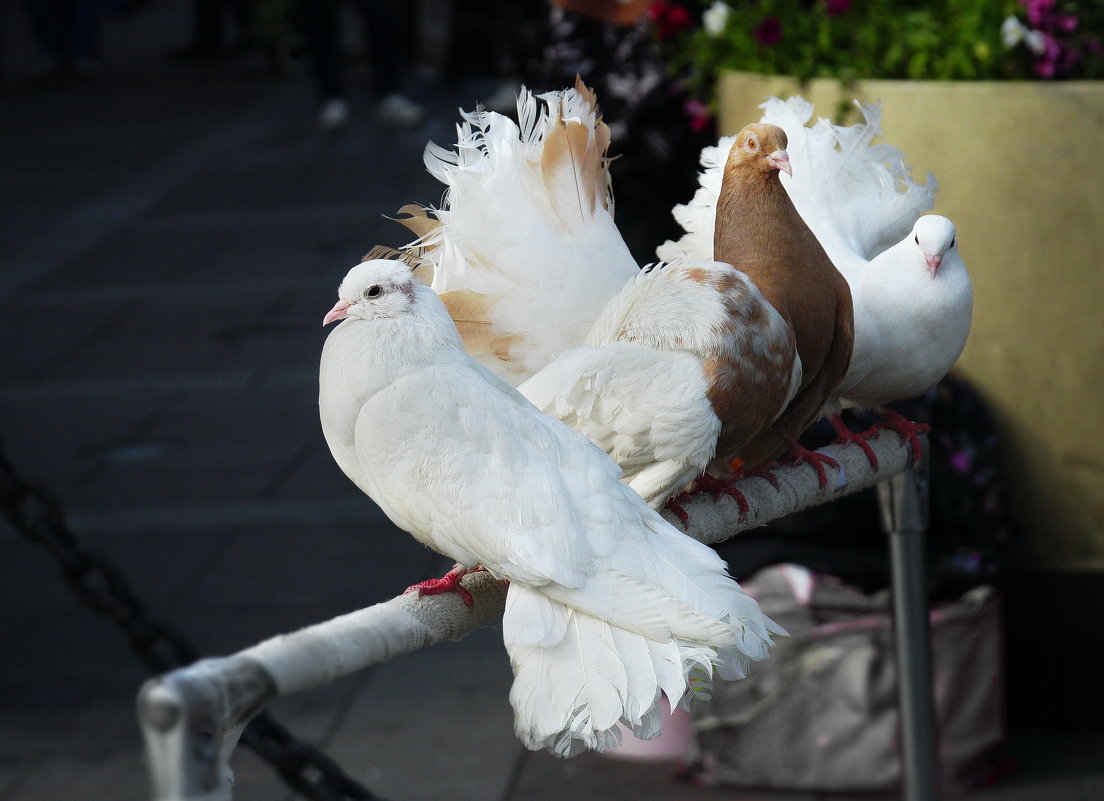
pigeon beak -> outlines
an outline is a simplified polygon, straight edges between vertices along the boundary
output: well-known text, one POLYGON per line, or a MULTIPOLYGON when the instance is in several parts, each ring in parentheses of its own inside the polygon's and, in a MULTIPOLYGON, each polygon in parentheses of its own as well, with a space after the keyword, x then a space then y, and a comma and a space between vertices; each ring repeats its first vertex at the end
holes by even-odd
POLYGON ((931 254, 925 253, 924 256, 930 275, 934 279, 943 257, 941 254, 931 254))
POLYGON ((785 149, 781 149, 772 153, 767 156, 768 163, 771 167, 785 172, 792 177, 792 170, 788 153, 785 149))
POLYGON ((333 322, 347 317, 347 311, 353 303, 343 300, 339 300, 331 310, 324 316, 323 327, 333 322))

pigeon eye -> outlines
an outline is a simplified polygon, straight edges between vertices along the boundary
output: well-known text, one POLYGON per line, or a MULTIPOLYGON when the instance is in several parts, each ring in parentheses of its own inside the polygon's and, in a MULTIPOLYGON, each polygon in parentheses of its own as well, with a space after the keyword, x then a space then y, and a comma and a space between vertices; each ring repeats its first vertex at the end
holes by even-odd
POLYGON ((915 235, 914 238, 915 243, 918 245, 919 245, 918 235, 915 235))
POLYGON ((747 150, 754 151, 758 149, 758 144, 754 138, 749 138, 746 143, 747 150))
POLYGON ((378 285, 373 285, 367 289, 364 293, 364 298, 377 298, 382 292, 382 288, 378 285))
POLYGON ((950 248, 954 248, 955 246, 956 239, 954 238, 952 238, 952 242, 950 244, 950 248))

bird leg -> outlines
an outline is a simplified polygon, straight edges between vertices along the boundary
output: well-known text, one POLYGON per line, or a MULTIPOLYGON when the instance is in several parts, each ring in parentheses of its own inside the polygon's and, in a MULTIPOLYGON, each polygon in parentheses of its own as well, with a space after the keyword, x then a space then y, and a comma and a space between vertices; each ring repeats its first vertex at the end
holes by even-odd
POLYGON ((731 459, 728 464, 728 468, 731 472, 733 481, 741 480, 747 477, 759 477, 768 481, 777 491, 782 491, 777 476, 771 471, 779 465, 773 460, 758 467, 753 468, 747 467, 743 459, 737 456, 731 459))
POLYGON ((789 460, 794 463, 804 462, 814 468, 817 475, 820 489, 826 489, 828 485, 827 477, 824 469, 825 465, 839 469, 839 464, 835 459, 816 451, 811 451, 800 444, 795 438, 788 434, 782 432, 781 437, 789 448, 789 460))
POLYGON ((863 450, 867 457, 872 469, 877 470, 879 465, 879 459, 865 438, 871 432, 857 433, 850 430, 845 424, 840 415, 833 415, 829 417, 829 421, 837 434, 837 443, 858 445, 863 450))
POLYGON ((910 421, 888 406, 882 406, 878 410, 881 415, 886 418, 884 422, 873 425, 868 433, 872 433, 885 429, 890 429, 897 433, 903 441, 907 442, 912 453, 914 466, 919 465, 923 456, 922 446, 918 434, 930 431, 930 425, 910 421))
POLYGON ((746 519, 750 510, 749 505, 744 495, 734 485, 732 479, 720 480, 705 473, 696 482, 697 486, 712 493, 715 499, 724 494, 728 495, 736 501, 739 507, 741 520, 746 519))
POLYGON ((459 564, 455 564, 444 576, 438 579, 430 579, 413 585, 404 590, 405 595, 416 591, 420 595, 436 595, 448 592, 457 592, 468 607, 472 607, 474 603, 473 596, 461 585, 461 579, 470 572, 474 572, 483 568, 469 569, 459 564))
POLYGON ((733 471, 733 481, 738 480, 748 477, 759 477, 768 481, 777 491, 781 491, 781 487, 778 478, 772 471, 773 468, 778 466, 777 462, 772 461, 757 468, 739 467, 733 471))
POLYGON ((684 490, 677 495, 671 498, 666 502, 665 507, 671 511, 679 520, 682 523, 683 527, 688 529, 689 525, 689 515, 681 504, 690 497, 689 493, 684 490))

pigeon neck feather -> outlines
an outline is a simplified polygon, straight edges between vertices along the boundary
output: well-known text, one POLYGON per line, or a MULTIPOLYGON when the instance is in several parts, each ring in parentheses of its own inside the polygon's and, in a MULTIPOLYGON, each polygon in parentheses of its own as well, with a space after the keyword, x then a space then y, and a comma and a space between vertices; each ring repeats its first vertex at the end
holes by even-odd
POLYGON ((419 283, 415 288, 415 299, 408 310, 393 317, 381 317, 368 320, 346 319, 331 332, 323 348, 320 379, 324 395, 329 382, 336 386, 343 386, 345 395, 364 400, 393 382, 399 376, 431 366, 463 352, 463 347, 458 333, 442 302, 434 291, 419 283))

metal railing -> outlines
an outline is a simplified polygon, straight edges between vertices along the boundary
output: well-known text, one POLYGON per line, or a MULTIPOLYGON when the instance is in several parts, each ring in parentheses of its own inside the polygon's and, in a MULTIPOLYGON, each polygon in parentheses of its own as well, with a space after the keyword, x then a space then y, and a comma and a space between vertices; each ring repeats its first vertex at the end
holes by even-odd
MULTIPOLYGON (((139 692, 138 708, 152 779, 154 801, 227 801, 232 797, 228 762, 244 725, 273 698, 318 686, 407 652, 461 636, 502 617, 506 587, 485 573, 472 573, 463 580, 475 603, 470 609, 454 594, 427 596, 406 595, 266 641, 228 657, 203 660, 148 681, 139 692)), ((754 475, 729 485, 746 500, 746 516, 732 493, 700 491, 681 500, 686 524, 665 510, 667 519, 701 541, 713 544, 787 514, 877 485, 884 529, 890 538, 905 794, 906 801, 933 801, 937 796, 937 772, 922 539, 927 523, 927 458, 916 468, 908 447, 893 433, 883 432, 867 441, 879 460, 875 470, 859 447, 834 445, 821 450, 839 461, 840 470, 827 472, 836 485, 821 490, 812 468, 802 464, 779 467, 774 473, 776 483, 754 475)))

